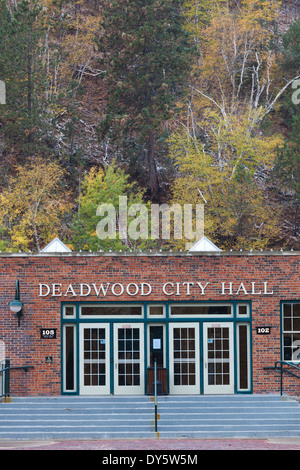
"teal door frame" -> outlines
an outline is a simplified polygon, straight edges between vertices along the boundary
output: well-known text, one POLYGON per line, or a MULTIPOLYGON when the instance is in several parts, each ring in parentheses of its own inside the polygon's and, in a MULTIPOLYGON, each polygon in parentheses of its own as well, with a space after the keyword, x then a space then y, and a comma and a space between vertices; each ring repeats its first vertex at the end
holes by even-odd
POLYGON ((199 322, 200 359, 199 364, 200 384, 200 394, 203 394, 203 322, 232 322, 234 331, 234 372, 234 394, 250 394, 253 392, 252 375, 252 308, 251 301, 232 300, 214 301, 173 301, 165 302, 161 301, 135 302, 110 301, 90 302, 90 304, 97 305, 114 304, 142 305, 142 310, 143 314, 137 318, 128 317, 118 318, 108 317, 96 318, 82 318, 79 314, 81 305, 89 305, 89 302, 75 302, 67 301, 61 303, 61 356, 62 360, 61 385, 61 393, 69 395, 79 395, 79 363, 80 359, 79 342, 79 324, 84 323, 110 323, 110 393, 114 394, 114 383, 113 364, 114 350, 113 323, 144 323, 144 339, 145 395, 147 391, 148 337, 147 331, 149 323, 164 324, 166 333, 165 352, 168 381, 168 394, 169 392, 169 325, 174 322, 178 323, 185 322, 199 322), (237 357, 238 357, 237 328, 238 324, 249 324, 249 376, 250 380, 249 389, 245 390, 238 390, 237 386, 238 382, 237 357), (233 316, 228 317, 209 316, 187 317, 170 317, 170 306, 177 305, 221 304, 232 305, 233 316), (63 369, 64 363, 64 354, 63 327, 66 325, 73 325, 75 330, 75 362, 74 366, 75 370, 75 383, 74 390, 65 390, 63 369), (164 316, 152 318, 147 317, 148 307, 157 304, 165 306, 165 312, 164 316), (249 305, 249 315, 243 318, 237 315, 237 304, 249 305), (64 316, 64 311, 65 307, 74 307, 74 316, 70 318, 64 316))

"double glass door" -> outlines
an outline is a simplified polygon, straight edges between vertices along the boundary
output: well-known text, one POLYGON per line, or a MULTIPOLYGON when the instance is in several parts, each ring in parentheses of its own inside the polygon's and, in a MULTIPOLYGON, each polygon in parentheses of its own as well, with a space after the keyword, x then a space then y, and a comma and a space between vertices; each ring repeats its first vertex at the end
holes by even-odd
POLYGON ((80 325, 80 350, 79 354, 80 368, 80 375, 79 379, 80 387, 80 394, 104 395, 110 394, 113 387, 113 393, 117 395, 144 394, 144 354, 143 325, 119 324, 114 324, 113 333, 113 356, 111 355, 110 336, 110 323, 89 323, 80 325))
POLYGON ((229 394, 234 393, 234 366, 233 343, 233 324, 228 322, 219 324, 209 323, 203 323, 203 343, 202 348, 199 339, 199 323, 176 323, 170 324, 170 368, 169 377, 171 394, 200 394, 200 380, 201 368, 203 368, 203 394, 229 394), (200 351, 203 350, 203 363, 200 362, 200 351))

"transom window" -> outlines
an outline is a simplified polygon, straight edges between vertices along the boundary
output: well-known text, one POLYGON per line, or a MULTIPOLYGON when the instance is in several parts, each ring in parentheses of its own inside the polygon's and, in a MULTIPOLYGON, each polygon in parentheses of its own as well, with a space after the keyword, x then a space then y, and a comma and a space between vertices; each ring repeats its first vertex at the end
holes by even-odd
MULTIPOLYGON (((149 302, 146 306, 141 303, 92 303, 79 304, 76 308, 76 304, 65 304, 63 307, 63 319, 71 321, 76 318, 76 312, 79 311, 79 318, 93 319, 108 318, 143 318, 144 314, 150 319, 166 318, 167 303, 155 303, 149 302)), ((244 318, 250 317, 250 308, 249 303, 235 303, 226 303, 169 303, 169 313, 170 317, 177 318, 181 317, 190 318, 218 317, 229 318, 234 316, 234 310, 237 317, 244 318)))
POLYGON ((163 304, 148 304, 147 311, 148 318, 149 317, 153 318, 156 317, 165 317, 165 305, 163 304))
POLYGON ((171 316, 181 316, 185 317, 192 316, 190 317, 201 316, 223 316, 225 317, 232 316, 232 304, 189 304, 181 305, 171 305, 171 316))
POLYGON ((80 316, 83 317, 95 318, 96 317, 115 317, 113 318, 119 317, 121 318, 125 316, 130 317, 135 317, 142 316, 143 312, 142 305, 125 305, 107 304, 102 305, 87 305, 81 306, 80 311, 80 316))

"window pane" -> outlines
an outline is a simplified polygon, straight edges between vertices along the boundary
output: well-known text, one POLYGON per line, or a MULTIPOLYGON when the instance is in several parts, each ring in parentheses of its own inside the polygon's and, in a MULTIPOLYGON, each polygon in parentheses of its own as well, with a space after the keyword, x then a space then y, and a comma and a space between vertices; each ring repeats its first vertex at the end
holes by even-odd
POLYGON ((300 317, 295 317, 294 315, 293 322, 293 331, 300 331, 300 317))
POLYGON ((248 389, 249 386, 248 381, 248 346, 249 348, 248 341, 248 329, 247 325, 239 325, 239 387, 242 391, 242 389, 248 389))
POLYGON ((231 305, 200 305, 196 306, 192 305, 190 306, 171 306, 171 314, 174 315, 188 316, 191 315, 211 316, 226 315, 231 315, 231 305))
POLYGON ((241 315, 246 316, 248 313, 248 306, 246 305, 238 305, 238 315, 241 315))
POLYGON ((300 359, 300 333, 294 333, 292 337, 292 361, 299 361, 300 359))
POLYGON ((73 391, 75 387, 74 360, 74 326, 65 326, 65 355, 66 367, 66 390, 73 391))
POLYGON ((284 334, 283 343, 283 360, 287 360, 288 361, 292 359, 292 334, 284 334))
POLYGON ((75 307, 73 306, 65 306, 64 309, 64 317, 71 317, 75 316, 75 307))
POLYGON ((289 304, 284 304, 283 308, 284 316, 284 317, 291 316, 291 305, 289 304))
POLYGON ((297 304, 293 304, 292 312, 293 322, 293 331, 300 331, 300 305, 299 303, 297 304))
POLYGON ((292 326, 292 308, 291 304, 284 304, 283 307, 283 330, 286 331, 292 331, 293 327, 292 326))
POLYGON ((297 304, 293 304, 293 312, 294 316, 300 317, 300 303, 295 303, 297 304))
POLYGON ((164 314, 164 308, 161 304, 161 306, 157 306, 151 305, 153 306, 149 306, 149 314, 150 316, 154 315, 159 316, 163 316, 164 314))
POLYGON ((284 304, 283 307, 283 330, 286 332, 300 332, 300 303, 295 303, 293 304, 284 304))
POLYGON ((300 359, 300 333, 285 333, 283 339, 283 350, 284 348, 283 355, 284 353, 283 359, 289 361, 299 361, 300 359))
POLYGON ((292 330, 292 326, 291 317, 287 318, 284 318, 284 322, 283 327, 284 331, 290 331, 292 330))
POLYGON ((142 316, 142 306, 112 306, 108 305, 106 306, 85 306, 81 308, 81 315, 84 316, 142 316))

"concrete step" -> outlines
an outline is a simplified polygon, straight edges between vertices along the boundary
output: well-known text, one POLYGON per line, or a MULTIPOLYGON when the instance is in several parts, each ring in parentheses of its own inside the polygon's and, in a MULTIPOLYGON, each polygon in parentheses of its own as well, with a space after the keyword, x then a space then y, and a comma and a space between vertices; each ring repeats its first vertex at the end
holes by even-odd
MULTIPOLYGON (((9 403, 0 403, 0 439, 93 439, 116 438, 150 438, 157 437, 154 427, 154 407, 153 398, 146 396, 132 397, 108 396, 104 397, 63 396, 59 397, 13 397, 9 403)), ((252 437, 300 437, 300 406, 297 400, 276 395, 233 395, 229 396, 158 396, 158 430, 160 438, 177 438, 181 437, 200 438, 252 437)))

